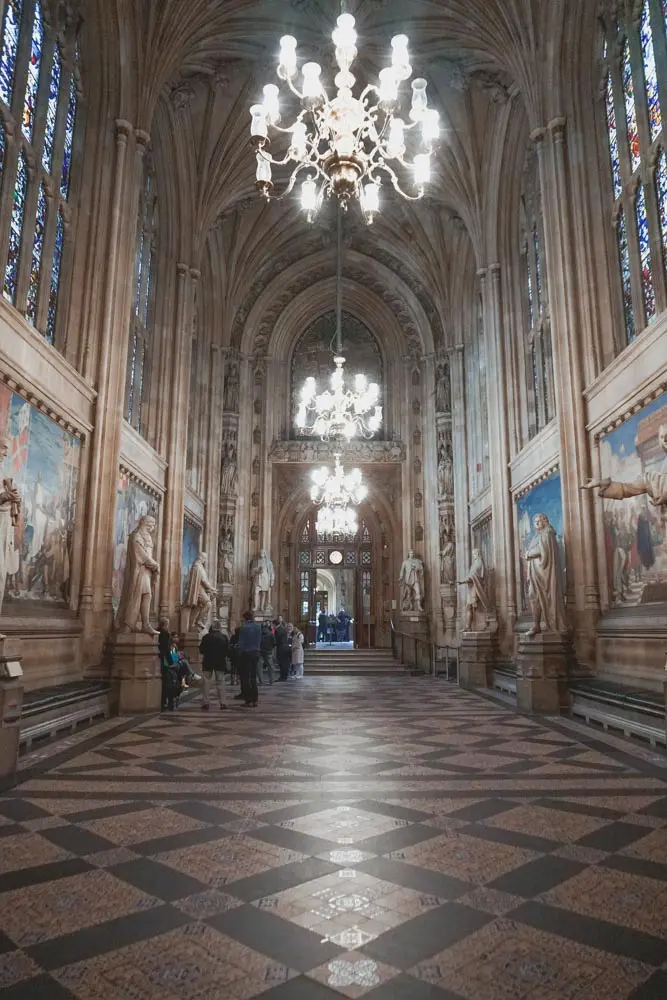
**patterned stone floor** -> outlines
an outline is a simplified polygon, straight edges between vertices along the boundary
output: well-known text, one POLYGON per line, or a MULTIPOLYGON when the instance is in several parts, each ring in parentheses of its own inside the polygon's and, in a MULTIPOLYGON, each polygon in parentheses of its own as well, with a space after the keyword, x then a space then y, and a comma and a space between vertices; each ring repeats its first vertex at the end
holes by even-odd
POLYGON ((24 760, 21 787, 0 797, 0 989, 8 1000, 266 1000, 332 1000, 343 997, 371 1000, 665 1000, 667 996, 667 761, 664 756, 568 723, 522 717, 503 705, 429 679, 383 680, 319 678, 261 689, 259 709, 202 713, 196 700, 170 717, 113 721, 24 760))

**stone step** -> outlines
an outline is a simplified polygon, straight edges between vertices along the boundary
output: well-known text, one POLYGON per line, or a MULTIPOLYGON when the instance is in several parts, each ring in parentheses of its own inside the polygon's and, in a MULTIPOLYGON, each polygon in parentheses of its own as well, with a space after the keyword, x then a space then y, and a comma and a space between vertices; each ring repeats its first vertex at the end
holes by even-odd
POLYGON ((304 664, 304 674, 314 676, 330 675, 363 676, 401 676, 406 674, 405 667, 392 657, 391 649, 377 649, 347 650, 306 650, 304 664))

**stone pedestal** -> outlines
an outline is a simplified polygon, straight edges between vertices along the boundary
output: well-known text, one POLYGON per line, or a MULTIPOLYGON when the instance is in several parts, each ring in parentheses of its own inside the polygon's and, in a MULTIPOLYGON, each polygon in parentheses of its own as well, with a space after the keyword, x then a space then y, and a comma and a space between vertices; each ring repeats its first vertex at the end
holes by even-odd
POLYGON ((19 741, 23 694, 23 675, 21 667, 20 639, 0 635, 0 792, 16 785, 19 741))
POLYGON ((218 595, 217 599, 218 605, 218 616, 221 623, 221 627, 225 630, 229 630, 230 626, 230 620, 233 589, 233 584, 229 583, 224 583, 218 586, 218 595))
POLYGON ((455 584, 451 583, 440 584, 440 594, 443 624, 443 629, 446 642, 455 637, 456 631, 457 593, 455 584))
POLYGON ((119 715, 158 712, 161 707, 161 697, 162 681, 158 655, 157 636, 153 637, 139 633, 113 633, 107 644, 107 656, 110 662, 110 673, 119 715))
POLYGON ((403 655, 405 662, 424 672, 428 673, 432 667, 431 663, 429 639, 429 619, 426 612, 403 612, 397 628, 406 635, 420 641, 411 642, 409 637, 402 640, 403 646, 403 655))
POLYGON ((520 635, 517 656, 517 702, 519 709, 535 713, 556 714, 567 707, 567 691, 566 680, 571 649, 568 636, 559 633, 547 632, 532 637, 520 635))
POLYGON ((429 640, 429 615, 425 612, 403 612, 399 620, 398 629, 407 634, 425 640, 429 640))
POLYGON ((184 644, 183 651, 193 671, 198 672, 201 662, 201 656, 199 650, 199 646, 201 641, 201 637, 204 633, 197 630, 184 633, 184 644))
POLYGON ((459 682, 462 687, 471 688, 486 688, 489 684, 497 650, 497 635, 492 632, 471 632, 462 632, 459 653, 459 682))

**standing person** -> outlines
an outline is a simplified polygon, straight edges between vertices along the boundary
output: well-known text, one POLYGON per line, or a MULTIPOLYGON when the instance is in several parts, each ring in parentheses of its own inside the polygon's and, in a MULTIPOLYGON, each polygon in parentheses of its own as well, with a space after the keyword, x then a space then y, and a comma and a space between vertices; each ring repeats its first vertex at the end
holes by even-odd
POLYGON ((317 642, 326 642, 327 620, 327 615, 325 611, 321 610, 318 616, 318 625, 317 642))
POLYGON ((297 628, 292 627, 291 638, 291 661, 294 674, 297 678, 304 676, 304 634, 297 628))
POLYGON ((177 669, 177 655, 173 655, 174 645, 172 635, 169 628, 170 623, 168 618, 162 618, 159 623, 158 644, 162 683, 161 710, 167 709, 173 711, 175 707, 175 701, 181 689, 181 683, 177 669))
POLYGON ((282 616, 279 616, 275 621, 276 626, 275 631, 276 653, 278 661, 279 671, 279 680, 284 682, 288 679, 290 664, 290 654, 288 633, 282 616))
POLYGON ((210 706, 210 689, 214 678, 221 711, 227 709, 224 688, 224 674, 227 668, 228 644, 228 637, 221 631, 221 624, 219 620, 214 620, 208 633, 204 635, 200 643, 199 650, 202 656, 202 663, 203 685, 201 709, 207 711, 210 706))
POLYGON ((273 685, 273 674, 272 669, 273 651, 276 644, 275 639, 270 623, 263 623, 260 653, 260 660, 258 666, 261 678, 262 667, 266 669, 268 676, 269 684, 273 685))
POLYGON ((252 611, 244 611, 243 616, 243 622, 240 627, 237 645, 238 666, 241 684, 241 693, 243 697, 243 702, 246 707, 256 707, 258 703, 257 666, 260 655, 262 632, 261 623, 254 621, 252 611))

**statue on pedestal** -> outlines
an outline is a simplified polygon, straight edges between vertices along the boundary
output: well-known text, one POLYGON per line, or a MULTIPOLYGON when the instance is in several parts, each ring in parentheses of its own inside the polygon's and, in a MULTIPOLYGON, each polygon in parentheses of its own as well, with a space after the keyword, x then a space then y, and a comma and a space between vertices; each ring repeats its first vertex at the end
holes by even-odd
POLYGON ((265 550, 261 550, 258 558, 254 560, 251 569, 251 576, 254 597, 253 604, 253 611, 260 613, 267 613, 271 611, 270 595, 271 589, 275 582, 275 571, 271 560, 265 550))
POLYGON ((224 528, 220 537, 219 548, 219 559, 218 578, 220 583, 225 584, 233 584, 233 569, 234 547, 232 528, 229 526, 224 528))
MULTIPOLYGON (((21 497, 11 478, 4 478, 0 490, 0 611, 1 613, 7 576, 13 576, 18 571, 17 560, 18 553, 14 547, 14 540, 15 528, 18 524, 21 508, 21 497)), ((8 442, 0 439, 0 465, 8 454, 8 442)))
POLYGON ((405 612, 423 612, 424 590, 424 568, 422 560, 415 555, 414 551, 410 550, 401 567, 399 578, 399 584, 401 588, 401 610, 405 612))
POLYGON ((227 442, 223 447, 222 464, 220 478, 220 493, 223 495, 236 495, 238 482, 237 475, 236 448, 233 442, 227 442))
POLYGON ((117 618, 117 628, 120 633, 142 632, 153 636, 158 634, 150 625, 149 618, 153 585, 159 573, 159 565, 153 558, 153 533, 156 527, 156 519, 151 515, 144 515, 139 521, 137 527, 128 537, 127 554, 120 605, 117 618))
POLYGON ((453 462, 451 449, 448 445, 442 444, 439 450, 438 463, 438 493, 440 497, 448 497, 452 496, 454 491, 453 470, 453 462))
POLYGON ((185 632, 191 631, 194 626, 201 629, 206 627, 212 604, 211 598, 217 593, 210 583, 206 570, 207 554, 200 551, 191 569, 188 582, 186 599, 184 603, 185 619, 185 632))
POLYGON ((473 549, 471 566, 468 572, 466 580, 460 582, 468 585, 468 593, 466 601, 466 632, 474 631, 475 620, 477 612, 480 609, 488 613, 490 603, 487 589, 486 570, 482 554, 479 549, 473 549))
POLYGON ((455 543, 450 539, 445 542, 444 547, 440 554, 441 584, 450 584, 454 583, 456 574, 456 564, 455 543))
POLYGON ((545 514, 539 513, 534 518, 535 534, 525 555, 530 598, 533 614, 533 625, 527 636, 533 637, 542 631, 565 632, 567 628, 563 595, 563 578, 560 555, 556 533, 545 514))

